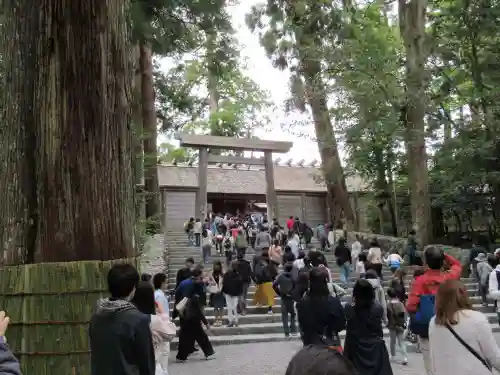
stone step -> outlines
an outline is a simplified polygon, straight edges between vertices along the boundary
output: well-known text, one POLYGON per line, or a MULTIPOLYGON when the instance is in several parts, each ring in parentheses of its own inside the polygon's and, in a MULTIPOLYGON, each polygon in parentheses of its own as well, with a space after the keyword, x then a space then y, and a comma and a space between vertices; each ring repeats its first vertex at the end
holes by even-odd
MULTIPOLYGON (((465 282, 464 285, 469 293, 474 292, 478 290, 477 283, 472 282, 470 283, 465 282)), ((351 282, 349 286, 345 290, 347 294, 351 294, 353 289, 354 283, 355 282, 351 282)), ((249 287, 248 292, 249 295, 254 293, 256 288, 255 284, 251 284, 249 287)), ((385 290, 389 289, 388 288, 387 282, 383 284, 385 290)), ((407 291, 409 286, 407 282, 406 285, 407 291)), ((175 283, 174 282, 173 287, 175 287, 175 283)))
MULTIPOLYGON (((490 313, 495 312, 493 305, 491 302, 486 307, 481 304, 481 296, 470 296, 469 298, 473 304, 474 310, 480 311, 484 313, 490 313)), ((267 307, 254 306, 252 298, 246 298, 247 308, 247 314, 261 314, 267 312, 267 307)), ((281 314, 281 300, 279 297, 275 297, 274 301, 275 303, 272 309, 275 314, 281 314)), ((207 318, 214 316, 214 308, 210 306, 204 307, 204 312, 207 318)), ((170 300, 170 309, 174 309, 174 302, 170 300)), ((227 312, 225 307, 223 311, 227 312)), ((346 296, 348 300, 350 296, 346 296)))
MULTIPOLYGON (((470 292, 479 290, 478 289, 478 284, 472 281, 463 281, 465 288, 466 286, 466 290, 470 292)), ((256 285, 252 283, 249 287, 248 290, 248 294, 250 295, 254 294, 256 289, 256 285)), ((355 281, 351 281, 346 289, 345 289, 348 295, 352 291, 355 281)), ((382 285, 383 285, 385 290, 387 290, 389 286, 389 284, 388 286, 389 281, 385 281, 382 285)), ((408 281, 407 283, 406 281, 405 286, 408 292, 409 285, 408 281)))
MULTIPOLYGON (((258 307, 253 304, 252 298, 255 292, 255 286, 251 284, 247 300, 248 314, 239 318, 239 327, 212 327, 208 333, 214 346, 229 344, 283 341, 287 340, 283 333, 281 318, 281 298, 276 297, 272 315, 267 315, 267 307, 258 307)), ((175 233, 167 233, 166 240, 168 269, 167 274, 171 288, 175 287, 175 279, 178 269, 183 268, 186 257, 193 257, 196 261, 201 262, 201 248, 189 245, 186 234, 182 232, 175 233)), ((487 314, 489 322, 496 322, 496 315, 493 311, 492 305, 485 307, 481 306, 481 299, 477 296, 477 285, 473 279, 463 279, 475 308, 487 314)), ((326 252, 325 256, 330 266, 334 279, 338 280, 340 275, 335 264, 335 257, 332 252, 326 252)), ((209 259, 211 263, 206 265, 206 269, 211 269, 215 260, 225 261, 225 257, 216 253, 215 247, 212 247, 212 255, 209 259)), ((205 313, 211 323, 214 319, 214 309, 206 306, 205 313)), ((388 268, 384 267, 383 272, 386 286, 392 274, 388 268)), ((251 261, 255 253, 255 249, 247 248, 246 259, 251 261)), ((175 339, 172 345, 172 350, 176 348, 179 339, 175 339)), ((352 291, 353 282, 347 290, 350 295, 352 291)), ((412 280, 412 276, 407 274, 406 281, 412 280)), ((498 331, 498 324, 494 323, 492 327, 498 331)), ((227 315, 223 316, 227 324, 227 315)), ((385 330, 383 334, 387 335, 389 331, 385 330)), ((173 301, 169 306, 173 308, 173 301)), ((348 294, 345 299, 351 298, 348 294)), ((413 350, 409 345, 409 351, 413 350)), ((224 309, 225 315, 228 310, 224 309)))
MULTIPOLYGON (((213 346, 240 344, 267 342, 279 342, 291 340, 300 341, 300 336, 293 336, 289 338, 286 338, 283 333, 244 334, 218 335, 213 334, 212 331, 216 331, 217 327, 213 327, 208 332, 210 340, 213 346)), ((414 344, 407 342, 407 350, 412 353, 416 352, 417 346, 414 344)), ((178 338, 176 337, 171 344, 171 350, 176 350, 178 346, 178 338)), ((496 333, 500 332, 500 328, 498 324, 491 324, 492 331, 496 333)), ((383 329, 384 338, 388 339, 389 332, 387 329, 383 329)), ((340 333, 341 340, 345 340, 345 331, 340 333)), ((232 329, 238 329, 239 327, 235 328, 229 328, 232 329)))
MULTIPOLYGON (((259 326, 265 323, 281 323, 281 313, 267 314, 267 308, 261 308, 261 313, 254 314, 240 315, 239 318, 239 323, 245 327, 254 325, 255 326, 259 326)), ((490 323, 494 323, 498 322, 497 312, 489 312, 484 313, 490 323)), ((207 316, 207 321, 212 322, 213 320, 213 316, 207 316)), ((227 315, 224 316, 225 321, 227 321, 227 315)))
MULTIPOLYGON (((168 272, 168 276, 175 278, 178 271, 180 269, 184 267, 184 264, 183 266, 175 268, 169 267, 168 272)), ((337 267, 333 267, 331 268, 330 269, 330 273, 335 277, 339 277, 340 273, 337 267)), ((385 281, 389 279, 392 278, 392 273, 389 271, 385 271, 381 273, 385 281)), ((206 270, 212 270, 212 263, 207 264, 203 265, 206 270)), ((406 275, 406 279, 408 280, 413 279, 412 275, 406 275)), ((225 265, 225 260, 220 260, 223 264, 224 267, 225 265)), ((353 274, 353 272, 350 273, 353 274)))

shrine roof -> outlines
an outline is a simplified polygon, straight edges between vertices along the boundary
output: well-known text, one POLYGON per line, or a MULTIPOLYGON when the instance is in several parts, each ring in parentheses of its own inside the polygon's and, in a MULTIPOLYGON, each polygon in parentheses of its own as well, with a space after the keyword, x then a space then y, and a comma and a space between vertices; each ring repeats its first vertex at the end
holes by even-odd
MULTIPOLYGON (((208 193, 243 194, 265 194, 266 188, 265 171, 261 168, 237 168, 209 166, 207 176, 208 185, 206 189, 208 193)), ((280 166, 274 166, 275 190, 283 192, 297 192, 326 193, 326 186, 321 180, 319 168, 310 167, 280 166)), ((159 187, 190 188, 198 188, 198 167, 185 165, 158 165, 159 187)), ((348 192, 361 192, 369 190, 367 183, 357 176, 347 176, 346 181, 348 192)))

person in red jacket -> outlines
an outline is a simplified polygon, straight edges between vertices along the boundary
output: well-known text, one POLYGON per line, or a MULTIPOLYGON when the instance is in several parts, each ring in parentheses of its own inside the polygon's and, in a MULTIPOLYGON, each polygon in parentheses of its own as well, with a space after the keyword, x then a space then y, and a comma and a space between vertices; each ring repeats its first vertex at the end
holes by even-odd
MULTIPOLYGON (((426 268, 424 274, 415 279, 411 286, 408 297, 406 308, 409 314, 417 312, 420 300, 420 296, 425 295, 435 295, 440 284, 447 280, 454 279, 460 279, 462 271, 462 266, 460 261, 445 253, 440 249, 433 246, 428 246, 424 251, 424 260, 426 268), (450 269, 443 272, 443 267, 446 262, 450 269)), ((432 365, 429 354, 429 342, 428 338, 420 337, 420 348, 422 352, 424 363, 424 367, 428 375, 433 375, 432 365)))

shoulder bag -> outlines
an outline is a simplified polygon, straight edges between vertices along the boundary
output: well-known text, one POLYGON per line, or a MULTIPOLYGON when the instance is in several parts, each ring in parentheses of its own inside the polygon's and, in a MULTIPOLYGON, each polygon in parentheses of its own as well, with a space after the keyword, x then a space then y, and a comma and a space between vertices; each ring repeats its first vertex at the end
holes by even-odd
POLYGON ((445 326, 461 344, 473 355, 491 372, 492 370, 492 366, 475 350, 461 338, 451 326, 450 324, 446 323, 445 326))
POLYGON ((176 304, 175 307, 178 312, 180 316, 183 316, 185 312, 189 300, 187 297, 183 297, 181 301, 176 304))

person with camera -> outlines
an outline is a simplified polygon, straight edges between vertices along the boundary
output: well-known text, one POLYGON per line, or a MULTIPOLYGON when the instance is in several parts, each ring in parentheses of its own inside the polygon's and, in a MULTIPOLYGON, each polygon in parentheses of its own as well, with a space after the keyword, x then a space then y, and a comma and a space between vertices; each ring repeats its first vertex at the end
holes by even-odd
POLYGON ((461 262, 448 254, 445 254, 442 249, 434 246, 427 246, 424 250, 423 259, 426 266, 425 272, 413 282, 410 289, 406 308, 410 316, 410 330, 419 336, 420 342, 420 346, 427 375, 434 375, 433 367, 431 361, 429 350, 429 325, 431 320, 435 313, 435 296, 438 289, 439 285, 448 280, 457 280, 461 278, 462 268, 461 262), (445 271, 443 269, 445 263, 449 265, 449 270, 445 271))
POLYGON ((4 311, 0 311, 0 375, 21 375, 21 372, 19 363, 7 345, 5 335, 9 322, 9 317, 7 317, 4 311))

